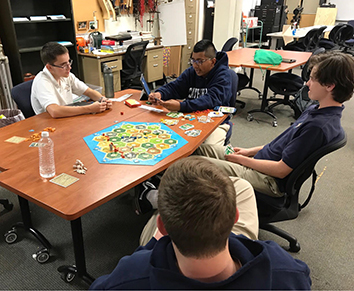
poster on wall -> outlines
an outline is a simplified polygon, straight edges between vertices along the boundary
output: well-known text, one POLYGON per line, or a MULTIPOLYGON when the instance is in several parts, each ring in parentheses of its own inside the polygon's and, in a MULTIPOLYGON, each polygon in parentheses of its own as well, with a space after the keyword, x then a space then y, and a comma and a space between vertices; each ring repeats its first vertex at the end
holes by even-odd
POLYGON ((186 30, 185 7, 184 0, 175 0, 167 3, 161 3, 158 8, 160 12, 159 19, 160 17, 160 32, 162 39, 162 44, 165 46, 187 45, 186 34, 186 30))

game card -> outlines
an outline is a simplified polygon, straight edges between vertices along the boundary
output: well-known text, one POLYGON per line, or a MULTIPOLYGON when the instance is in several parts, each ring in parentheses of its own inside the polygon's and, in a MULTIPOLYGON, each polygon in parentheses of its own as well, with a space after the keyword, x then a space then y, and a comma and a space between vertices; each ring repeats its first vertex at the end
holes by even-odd
POLYGON ((200 135, 201 131, 202 130, 192 129, 194 130, 185 131, 185 134, 192 137, 196 137, 200 135))
POLYGON ((168 117, 174 118, 178 118, 184 115, 182 114, 184 113, 178 112, 170 112, 166 114, 168 117))
POLYGON ((229 143, 225 148, 225 155, 229 155, 235 153, 235 152, 233 148, 229 143))
POLYGON ((169 126, 177 125, 179 121, 178 119, 161 119, 161 122, 169 126))
POLYGON ((4 141, 8 142, 18 144, 26 140, 26 138, 22 137, 14 136, 10 138, 4 141))
POLYGON ((33 142, 28 146, 31 147, 38 147, 38 143, 37 142, 33 142))
POLYGON ((51 182, 58 185, 66 188, 67 187, 79 180, 80 179, 73 176, 69 175, 65 173, 63 173, 50 180, 50 182, 51 182))
POLYGON ((188 124, 181 125, 179 128, 183 130, 188 130, 195 127, 193 126, 195 125, 190 124, 186 123, 188 124))

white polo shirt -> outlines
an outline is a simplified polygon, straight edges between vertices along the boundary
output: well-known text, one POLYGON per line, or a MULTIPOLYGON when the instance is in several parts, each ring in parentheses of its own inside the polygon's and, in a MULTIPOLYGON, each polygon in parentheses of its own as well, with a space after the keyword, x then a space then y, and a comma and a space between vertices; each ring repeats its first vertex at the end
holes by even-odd
POLYGON ((43 71, 39 72, 34 79, 31 91, 31 104, 33 109, 36 114, 39 114, 45 112, 47 107, 52 104, 55 104, 63 106, 68 104, 73 103, 73 93, 79 96, 83 94, 87 90, 88 86, 77 78, 72 73, 66 78, 60 78, 60 82, 58 83, 46 67, 44 67, 43 71))

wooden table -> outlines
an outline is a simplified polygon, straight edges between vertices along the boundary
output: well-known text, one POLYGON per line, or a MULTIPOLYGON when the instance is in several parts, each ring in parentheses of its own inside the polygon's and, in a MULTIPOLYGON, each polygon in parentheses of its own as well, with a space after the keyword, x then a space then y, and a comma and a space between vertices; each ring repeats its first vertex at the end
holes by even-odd
MULTIPOLYGON (((183 122, 170 128, 189 142, 169 156, 153 166, 106 164, 100 164, 96 159, 82 138, 121 121, 148 122, 160 122, 161 118, 165 118, 167 110, 162 113, 153 112, 140 108, 129 108, 121 102, 113 102, 113 109, 94 115, 86 115, 57 119, 53 119, 47 113, 43 113, 5 127, 0 129, 0 158, 0 185, 18 195, 23 207, 24 214, 23 218, 28 227, 32 228, 28 204, 28 200, 71 222, 73 240, 75 256, 75 266, 62 266, 58 270, 72 278, 72 275, 77 275, 90 284, 93 279, 86 271, 86 267, 82 233, 81 216, 107 202, 130 189, 163 170, 180 158, 189 156, 210 134, 226 117, 214 118, 215 122, 202 124, 196 120, 187 121, 203 132, 197 137, 188 137, 179 127, 183 122), (32 128, 37 133, 46 127, 55 127, 56 131, 50 134, 54 142, 56 169, 57 174, 66 173, 79 178, 80 180, 66 188, 51 183, 40 177, 38 166, 38 149, 29 147, 30 142, 25 141, 19 144, 5 142, 5 140, 13 136, 30 137, 32 128), (86 175, 80 175, 73 171, 73 165, 76 159, 80 159, 88 169, 86 175)), ((141 91, 133 90, 124 90, 115 94, 115 98, 128 93, 133 93, 132 98, 139 99, 141 91)))
POLYGON ((267 64, 258 64, 254 62, 254 54, 257 49, 249 48, 243 48, 227 52, 229 59, 229 67, 242 67, 251 69, 251 83, 253 78, 253 69, 261 69, 266 71, 263 90, 261 108, 249 111, 247 119, 250 121, 253 120, 252 113, 257 112, 262 112, 267 114, 273 118, 273 126, 277 126, 277 119, 275 115, 271 112, 266 109, 268 104, 267 94, 268 92, 268 80, 271 71, 282 72, 290 71, 294 68, 299 66, 305 64, 311 55, 310 52, 284 51, 286 50, 271 50, 279 54, 284 58, 290 59, 294 59, 297 61, 293 63, 281 63, 280 65, 274 66, 267 64))

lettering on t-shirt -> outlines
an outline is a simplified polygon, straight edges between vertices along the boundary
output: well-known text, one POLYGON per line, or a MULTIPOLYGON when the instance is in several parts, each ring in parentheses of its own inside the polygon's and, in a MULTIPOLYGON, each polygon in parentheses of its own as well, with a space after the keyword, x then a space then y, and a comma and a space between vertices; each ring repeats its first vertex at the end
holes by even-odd
POLYGON ((190 88, 189 91, 188 95, 188 99, 196 99, 203 95, 207 94, 207 88, 190 88))

